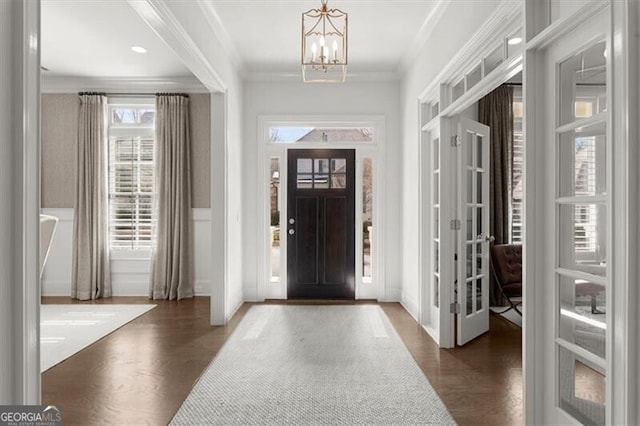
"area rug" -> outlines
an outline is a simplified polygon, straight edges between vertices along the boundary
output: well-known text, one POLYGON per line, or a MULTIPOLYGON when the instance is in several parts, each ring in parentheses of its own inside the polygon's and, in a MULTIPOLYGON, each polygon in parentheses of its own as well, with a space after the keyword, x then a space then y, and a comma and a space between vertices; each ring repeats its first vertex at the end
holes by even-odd
POLYGON ((324 306, 260 305, 251 308, 202 376, 171 422, 175 425, 256 425, 391 424, 455 424, 454 420, 405 347, 381 308, 375 305, 324 306))
POLYGON ((45 371, 98 340, 148 311, 156 306, 152 304, 137 305, 133 304, 76 305, 66 304, 61 305, 43 304, 40 310, 40 334, 41 372, 45 371))

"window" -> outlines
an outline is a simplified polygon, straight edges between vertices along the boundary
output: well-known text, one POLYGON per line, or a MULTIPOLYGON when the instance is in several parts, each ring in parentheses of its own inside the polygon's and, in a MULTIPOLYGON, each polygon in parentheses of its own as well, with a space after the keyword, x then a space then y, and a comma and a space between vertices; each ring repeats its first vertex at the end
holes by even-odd
POLYGON ((110 100, 109 111, 108 148, 109 222, 109 241, 111 249, 146 250, 151 249, 152 237, 152 213, 155 190, 154 179, 155 138, 154 134, 155 116, 154 98, 126 103, 122 103, 110 100))
POLYGON ((523 194, 523 180, 522 182, 523 168, 524 141, 523 134, 523 106, 521 90, 517 88, 514 89, 513 114, 514 119, 513 126, 513 136, 511 178, 511 194, 510 213, 509 217, 510 223, 510 242, 513 244, 522 244, 523 194))
POLYGON ((336 143, 370 143, 374 142, 374 132, 372 127, 346 127, 342 128, 336 127, 310 127, 288 126, 274 126, 269 128, 269 143, 315 143, 319 142, 336 143))

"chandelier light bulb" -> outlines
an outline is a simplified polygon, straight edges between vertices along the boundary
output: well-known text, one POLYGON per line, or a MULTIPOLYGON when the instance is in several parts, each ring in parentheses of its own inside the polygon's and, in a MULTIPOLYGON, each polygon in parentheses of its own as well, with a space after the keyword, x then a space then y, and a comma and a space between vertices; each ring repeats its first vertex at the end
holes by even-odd
POLYGON ((313 43, 311 48, 312 52, 312 57, 311 61, 314 62, 315 62, 317 53, 317 45, 314 43, 313 43))

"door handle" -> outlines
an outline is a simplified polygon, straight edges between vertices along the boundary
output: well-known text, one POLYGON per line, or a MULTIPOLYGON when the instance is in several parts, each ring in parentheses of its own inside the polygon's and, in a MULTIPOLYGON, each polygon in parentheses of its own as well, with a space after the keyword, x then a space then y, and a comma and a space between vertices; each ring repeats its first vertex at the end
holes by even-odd
POLYGON ((289 235, 293 235, 295 234, 295 230, 292 228, 288 230, 289 235))

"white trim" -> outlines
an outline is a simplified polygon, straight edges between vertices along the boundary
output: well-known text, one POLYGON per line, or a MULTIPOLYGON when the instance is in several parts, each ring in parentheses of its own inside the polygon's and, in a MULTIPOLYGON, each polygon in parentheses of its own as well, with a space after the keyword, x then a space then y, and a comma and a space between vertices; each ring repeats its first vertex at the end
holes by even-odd
POLYGON ((194 76, 170 77, 155 78, 151 77, 77 77, 51 76, 44 73, 42 79, 42 93, 67 93, 83 91, 98 91, 128 93, 134 93, 147 92, 151 95, 157 92, 176 91, 194 93, 208 93, 207 89, 194 76))
MULTIPOLYGON (((421 93, 417 98, 423 101, 437 92, 440 84, 460 80, 472 67, 471 65, 475 64, 489 53, 494 50, 502 39, 502 34, 511 35, 522 23, 521 17, 522 11, 521 1, 503 0, 492 14, 490 18, 481 26, 465 45, 421 93)), ((440 109, 443 105, 441 97, 440 109)))
POLYGON ((569 16, 557 20, 549 25, 543 30, 527 41, 526 46, 527 50, 539 50, 547 47, 564 36, 570 33, 574 30, 582 23, 587 21, 604 9, 608 5, 608 0, 592 0, 586 2, 577 12, 569 16))
POLYGON ((40 332, 39 316, 40 296, 39 250, 40 156, 40 1, 23 2, 0 2, 0 91, 4 94, 0 106, 0 190, 3 200, 0 210, 0 225, 3 236, 0 246, 0 310, 1 314, 0 339, 2 343, 0 350, 0 405, 26 405, 39 404, 41 395, 40 354, 39 336, 40 332))
POLYGON ((170 10, 166 0, 127 0, 129 4, 140 16, 177 55, 201 82, 212 92, 222 92, 226 90, 223 80, 211 63, 189 35, 185 28, 170 10))
MULTIPOLYGON (((258 65, 245 64, 243 73, 244 81, 253 82, 299 82, 303 79, 300 71, 295 72, 291 72, 291 68, 285 69, 274 69, 268 70, 264 65, 256 66, 258 65)), ((347 67, 347 80, 350 82, 378 82, 399 81, 401 77, 398 72, 392 71, 368 70, 354 71, 347 67)))
POLYGON ((216 10, 213 2, 201 0, 196 0, 211 29, 221 44, 225 53, 235 67, 242 73, 244 66, 242 58, 239 54, 239 51, 228 32, 223 22, 220 18, 216 10))
POLYGON ((231 316, 227 301, 229 296, 228 271, 228 210, 228 141, 227 136, 228 114, 228 93, 212 93, 210 102, 211 124, 211 227, 211 249, 212 253, 211 272, 211 303, 210 320, 212 325, 224 325, 231 316))
POLYGON ((608 400, 612 424, 638 424, 640 420, 639 366, 640 340, 637 325, 639 320, 638 309, 640 302, 640 292, 637 284, 640 277, 638 263, 639 255, 640 227, 637 220, 640 210, 640 199, 637 189, 640 183, 638 168, 640 153, 637 141, 640 136, 639 117, 640 86, 637 79, 639 70, 639 53, 638 26, 640 22, 640 6, 636 0, 611 2, 612 16, 612 32, 615 38, 606 46, 611 55, 611 85, 613 117, 611 123, 615 145, 613 149, 613 162, 616 166, 612 174, 614 191, 612 195, 612 228, 607 230, 619 237, 611 249, 615 255, 610 265, 613 283, 619 283, 614 290, 615 300, 611 304, 614 328, 612 335, 613 342, 612 367, 608 372, 611 379, 611 399, 608 400))

